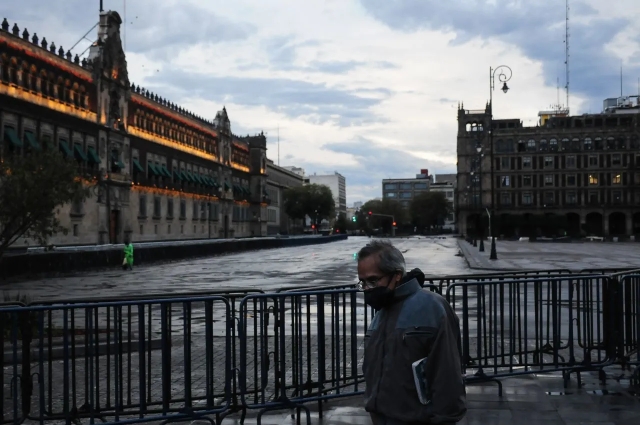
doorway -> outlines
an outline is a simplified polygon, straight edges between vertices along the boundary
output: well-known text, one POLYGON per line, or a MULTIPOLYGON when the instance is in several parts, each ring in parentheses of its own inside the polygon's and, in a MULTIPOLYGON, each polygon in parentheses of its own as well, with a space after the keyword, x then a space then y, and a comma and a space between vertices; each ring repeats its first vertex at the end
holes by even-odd
POLYGON ((109 244, 117 244, 118 242, 119 214, 119 210, 113 210, 110 212, 109 223, 109 244))

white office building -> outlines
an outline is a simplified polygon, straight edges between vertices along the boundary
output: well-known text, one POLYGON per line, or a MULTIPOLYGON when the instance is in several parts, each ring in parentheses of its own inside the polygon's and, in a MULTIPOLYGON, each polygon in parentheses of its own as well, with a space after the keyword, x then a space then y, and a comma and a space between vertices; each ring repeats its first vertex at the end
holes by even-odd
POLYGON ((346 195, 346 181, 344 176, 337 172, 333 174, 325 175, 318 175, 314 173, 313 175, 308 175, 305 179, 305 184, 314 184, 325 185, 329 187, 333 196, 335 204, 336 218, 338 214, 343 214, 346 216, 347 212, 346 195))

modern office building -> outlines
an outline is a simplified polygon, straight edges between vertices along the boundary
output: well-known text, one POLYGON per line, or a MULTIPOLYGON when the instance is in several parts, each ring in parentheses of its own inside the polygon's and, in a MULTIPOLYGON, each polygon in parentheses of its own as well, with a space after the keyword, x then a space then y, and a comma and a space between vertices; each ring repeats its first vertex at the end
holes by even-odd
MULTIPOLYGON (((117 12, 100 12, 97 40, 90 48, 88 58, 82 59, 46 40, 4 20, 0 26, 0 128, 3 138, 0 144, 0 157, 23 155, 46 144, 61 151, 69 160, 77 164, 79 174, 92 188, 92 196, 82 203, 61 206, 58 212, 59 221, 70 233, 53 236, 49 242, 55 245, 120 243, 128 236, 133 242, 144 241, 240 237, 265 235, 267 231, 266 210, 269 200, 266 194, 266 139, 263 134, 243 137, 234 136, 226 109, 222 107, 213 120, 207 120, 131 82, 128 76, 127 62, 120 38, 121 19, 117 12)), ((13 247, 35 245, 33 240, 19 239, 13 247)))
POLYGON ((340 214, 346 215, 347 211, 346 194, 346 181, 345 177, 336 171, 334 174, 322 175, 313 174, 305 177, 305 183, 310 184, 314 184, 325 185, 329 187, 333 196, 335 204, 336 217, 340 214))
POLYGON ((290 170, 291 167, 280 167, 276 165, 271 160, 267 160, 267 173, 266 190, 271 203, 267 207, 267 235, 286 234, 293 233, 294 230, 298 230, 303 224, 290 220, 284 209, 284 193, 288 188, 299 187, 303 185, 303 176, 290 170))
POLYGON ((457 186, 457 222, 461 233, 487 233, 481 217, 493 208, 496 232, 507 235, 530 236, 540 232, 553 233, 586 234, 602 236, 628 236, 640 233, 640 109, 637 102, 628 98, 606 99, 602 113, 570 116, 566 110, 541 112, 537 126, 525 127, 520 119, 499 119, 492 122, 489 105, 483 110, 458 109, 457 155, 458 159, 457 186), (493 151, 491 144, 488 128, 493 128, 493 151))
POLYGON ((423 169, 413 178, 382 179, 382 199, 390 199, 399 201, 403 206, 408 207, 413 198, 419 194, 429 190, 431 183, 432 176, 430 176, 427 169, 423 169))

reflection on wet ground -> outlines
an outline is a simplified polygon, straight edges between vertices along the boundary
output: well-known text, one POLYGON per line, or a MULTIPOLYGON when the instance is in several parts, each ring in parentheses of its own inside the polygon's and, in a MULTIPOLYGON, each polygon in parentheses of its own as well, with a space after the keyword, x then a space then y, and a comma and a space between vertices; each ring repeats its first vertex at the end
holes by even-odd
MULTIPOLYGON (((238 288, 252 288, 267 291, 282 288, 294 288, 299 286, 355 283, 357 274, 354 254, 370 240, 365 237, 352 237, 347 240, 328 244, 269 250, 254 251, 178 262, 135 267, 133 271, 112 270, 82 273, 55 278, 33 280, 10 284, 11 292, 29 293, 34 299, 91 298, 136 296, 154 293, 173 293, 238 288)), ((456 256, 458 249, 456 239, 416 238, 394 239, 394 244, 404 253, 408 269, 419 267, 428 275, 442 275, 466 273, 470 272, 464 259, 456 256)))

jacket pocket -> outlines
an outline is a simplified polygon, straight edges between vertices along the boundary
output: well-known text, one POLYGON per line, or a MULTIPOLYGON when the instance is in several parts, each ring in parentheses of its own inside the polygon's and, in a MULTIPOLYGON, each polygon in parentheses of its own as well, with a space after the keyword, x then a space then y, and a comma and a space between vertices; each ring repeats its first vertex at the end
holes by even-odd
POLYGON ((402 333, 402 340, 405 345, 414 343, 414 341, 419 340, 426 342, 431 340, 437 335, 437 331, 433 329, 425 327, 417 327, 413 328, 407 329, 402 333))

